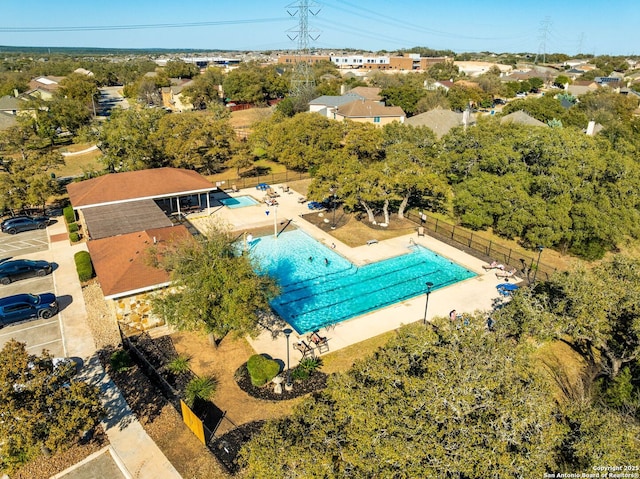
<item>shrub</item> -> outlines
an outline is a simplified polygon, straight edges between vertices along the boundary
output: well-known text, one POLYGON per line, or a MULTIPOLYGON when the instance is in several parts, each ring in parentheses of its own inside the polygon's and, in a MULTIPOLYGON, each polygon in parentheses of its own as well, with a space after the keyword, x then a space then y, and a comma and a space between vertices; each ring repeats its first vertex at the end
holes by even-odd
POLYGON ((275 360, 269 359, 261 355, 252 355, 247 362, 247 368, 253 385, 257 387, 262 386, 273 379, 280 371, 280 366, 275 360))
MULTIPOLYGON (((76 264, 76 268, 80 281, 83 282, 90 280, 94 275, 94 271, 89 253, 86 251, 81 251, 74 254, 74 259, 76 264)), ((73 233, 73 234, 77 235, 77 233, 73 233)))
POLYGON ((210 377, 196 377, 187 384, 185 392, 185 401, 189 407, 193 407, 197 399, 198 400, 209 400, 213 395, 216 389, 217 383, 215 379, 210 377))
POLYGON ((190 358, 183 355, 181 355, 171 360, 167 365, 167 367, 173 374, 178 374, 186 372, 189 370, 189 364, 190 358))
POLYGON ((294 380, 305 380, 309 378, 313 373, 316 370, 320 367, 321 363, 319 359, 315 358, 306 358, 301 360, 297 367, 292 370, 291 375, 294 380))
POLYGON ((77 223, 73 222, 74 223, 69 223, 68 226, 69 233, 73 233, 78 231, 79 229, 79 227, 77 223))
POLYGON ((71 233, 70 233, 69 237, 71 242, 74 243, 79 241, 80 240, 80 236, 79 233, 75 232, 71 233))
POLYGON ((118 372, 128 370, 133 364, 131 358, 127 351, 121 349, 111 354, 110 360, 110 364, 113 369, 118 372))
POLYGON ((70 205, 63 209, 63 213, 66 223, 69 224, 74 223, 76 220, 75 213, 72 206, 70 205))

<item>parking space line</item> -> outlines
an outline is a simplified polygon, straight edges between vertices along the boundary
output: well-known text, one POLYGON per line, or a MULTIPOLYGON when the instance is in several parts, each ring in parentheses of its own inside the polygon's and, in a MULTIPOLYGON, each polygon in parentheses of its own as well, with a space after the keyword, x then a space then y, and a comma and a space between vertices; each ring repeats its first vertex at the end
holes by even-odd
MULTIPOLYGON (((36 348, 40 349, 39 350, 45 346, 55 343, 61 342, 63 340, 61 339, 57 339, 55 340, 54 340, 34 345, 30 345, 26 348, 29 350, 32 350, 36 348)), ((66 357, 66 350, 64 353, 64 357, 66 357)))
MULTIPOLYGON (((49 322, 36 325, 20 329, 18 332, 26 331, 46 326, 50 326, 50 325, 55 323, 57 321, 55 320, 49 322)), ((16 330, 12 332, 4 333, 0 333, 0 337, 8 336, 16 334, 16 330)))

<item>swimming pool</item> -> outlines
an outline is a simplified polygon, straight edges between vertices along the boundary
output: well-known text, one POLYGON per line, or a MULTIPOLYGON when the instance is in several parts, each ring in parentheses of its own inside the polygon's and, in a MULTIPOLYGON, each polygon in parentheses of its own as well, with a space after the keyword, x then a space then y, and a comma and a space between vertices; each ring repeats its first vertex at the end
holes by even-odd
POLYGON ((257 205, 261 203, 255 199, 251 196, 245 195, 246 196, 230 197, 219 199, 220 203, 230 208, 238 208, 257 205))
POLYGON ((272 302, 273 309, 300 334, 319 329, 425 293, 425 284, 428 280, 434 284, 432 291, 475 276, 472 272, 425 248, 415 245, 407 248, 407 253, 393 258, 359 267, 354 265, 333 250, 316 241, 301 230, 282 232, 276 241, 273 236, 256 238, 250 242, 250 254, 258 270, 277 278, 281 287, 281 295, 272 302))

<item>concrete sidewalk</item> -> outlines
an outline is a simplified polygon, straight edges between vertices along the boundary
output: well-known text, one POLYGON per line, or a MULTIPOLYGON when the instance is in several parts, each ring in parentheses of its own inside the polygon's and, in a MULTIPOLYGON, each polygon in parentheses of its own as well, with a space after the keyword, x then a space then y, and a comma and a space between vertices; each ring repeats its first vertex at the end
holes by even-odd
POLYGON ((69 295, 73 300, 60 313, 65 354, 82 360, 81 378, 99 387, 101 391, 101 399, 107 411, 107 416, 102 423, 111 444, 112 449, 126 469, 123 473, 124 477, 130 477, 144 479, 168 478, 168 479, 181 477, 162 452, 146 433, 130 409, 121 393, 105 372, 97 356, 95 345, 91 331, 86 321, 87 313, 75 265, 74 256, 78 251, 86 250, 86 244, 71 245, 68 239, 64 217, 59 217, 55 223, 48 227, 49 243, 52 259, 58 266, 54 273, 56 294, 69 295))

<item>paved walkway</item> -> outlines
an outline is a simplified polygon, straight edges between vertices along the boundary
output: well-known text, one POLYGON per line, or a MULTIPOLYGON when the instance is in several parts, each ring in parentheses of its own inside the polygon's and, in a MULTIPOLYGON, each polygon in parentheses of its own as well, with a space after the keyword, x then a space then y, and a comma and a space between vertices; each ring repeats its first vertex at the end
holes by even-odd
POLYGON ((74 254, 86 248, 84 243, 73 245, 66 238, 66 228, 63 217, 59 217, 57 223, 48 227, 48 231, 52 261, 58 264, 54 277, 57 294, 69 295, 74 299, 60 314, 65 352, 67 356, 81 359, 83 363, 81 374, 82 378, 100 387, 102 393, 101 398, 108 413, 102 424, 110 440, 112 454, 116 455, 126 469, 123 476, 142 479, 173 478, 181 477, 162 452, 146 433, 128 406, 120 392, 107 375, 98 359, 92 335, 86 320, 87 314, 81 288, 75 266, 74 254))
MULTIPOLYGON (((459 314, 491 310, 495 301, 502 301, 495 286, 505 281, 495 276, 495 271, 486 271, 481 267, 486 263, 464 252, 428 236, 408 235, 353 248, 346 245, 305 220, 301 215, 309 213, 307 205, 297 202, 301 195, 293 191, 289 194, 283 193, 279 185, 273 185, 274 189, 281 193, 277 210, 268 207, 264 204, 240 208, 215 208, 209 216, 217 221, 224 221, 232 225, 235 230, 250 229, 274 224, 275 231, 281 229, 288 221, 327 246, 336 245, 335 250, 355 264, 362 265, 406 253, 407 248, 413 242, 425 247, 478 274, 473 278, 430 293, 427 315, 428 320, 438 316, 447 316, 454 308, 459 314)), ((320 334, 329 338, 329 351, 335 351, 411 323, 424 320, 426 297, 422 295, 338 324, 328 330, 322 329, 320 334)), ((274 335, 266 330, 255 339, 247 338, 256 353, 267 354, 276 359, 287 360, 287 343, 284 334, 274 335)), ((306 337, 300 337, 294 332, 290 338, 290 365, 295 366, 301 358, 301 354, 292 348, 293 343, 306 337)), ((237 196, 249 195, 260 200, 264 194, 252 187, 228 195, 237 196)), ((199 228, 205 229, 208 222, 207 215, 189 219, 199 228)), ((318 212, 329 219, 331 212, 318 212)))

